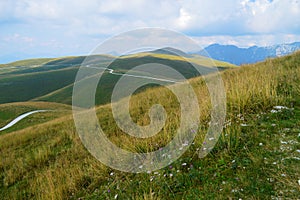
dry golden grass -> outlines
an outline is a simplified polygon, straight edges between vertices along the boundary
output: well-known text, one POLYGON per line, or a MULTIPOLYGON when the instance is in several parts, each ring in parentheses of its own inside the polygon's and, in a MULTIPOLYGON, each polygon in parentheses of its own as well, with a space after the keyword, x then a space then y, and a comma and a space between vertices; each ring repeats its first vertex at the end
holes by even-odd
MULTIPOLYGON (((212 186, 220 187, 217 182, 199 182, 199 185, 180 185, 180 181, 185 183, 185 179, 175 180, 169 178, 172 189, 167 187, 158 187, 149 182, 150 175, 131 175, 115 171, 114 177, 110 175, 112 170, 95 160, 84 148, 76 133, 71 114, 52 121, 0 136, 0 151, 1 157, 0 168, 2 183, 0 187, 2 197, 6 199, 73 199, 86 196, 93 198, 112 199, 116 196, 111 194, 110 187, 116 190, 123 185, 123 189, 119 191, 119 196, 123 195, 123 198, 138 199, 163 199, 167 194, 181 197, 191 195, 197 195, 197 191, 204 191, 208 196, 212 186), (174 191, 181 187, 186 187, 187 192, 174 191), (132 188, 135 183, 137 188, 132 188)), ((265 62, 228 70, 221 73, 225 86, 227 98, 227 119, 233 121, 233 125, 224 131, 221 137, 221 145, 216 152, 223 152, 218 160, 232 158, 228 155, 230 151, 240 154, 236 149, 240 146, 241 141, 237 139, 242 132, 242 128, 235 122, 237 114, 247 114, 264 112, 276 105, 286 105, 292 102, 294 97, 299 96, 300 70, 299 63, 300 51, 294 55, 279 59, 269 60, 265 62), (220 150, 222 145, 226 146, 226 150, 220 150)), ((162 103, 169 114, 169 118, 163 130, 155 136, 146 140, 134 139, 128 136, 117 127, 112 117, 110 105, 101 106, 97 108, 98 117, 104 131, 113 142, 122 148, 137 152, 152 151, 164 145, 171 140, 175 131, 180 118, 178 103, 172 94, 165 88, 154 88, 131 97, 131 114, 136 122, 141 125, 149 124, 147 112, 153 103, 162 103)), ((202 77, 189 80, 197 95, 201 112, 201 122, 208 123, 211 105, 208 91, 202 77)), ((226 185, 221 193, 214 190, 216 198, 232 198, 232 186, 226 185)), ((247 178, 257 172, 242 171, 239 178, 246 188, 253 183, 247 178)), ((254 166, 260 166, 261 160, 256 153, 252 154, 249 149, 248 156, 254 166)), ((220 172, 219 161, 211 165, 213 170, 210 176, 213 180, 220 172)), ((292 185, 293 188, 297 187, 296 183, 287 177, 277 177, 284 185, 292 185)), ((200 146, 202 141, 206 124, 199 131, 195 143, 200 146)), ((182 158, 195 159, 195 151, 182 158)), ((42 103, 30 102, 30 106, 48 106, 42 103)), ((224 173, 231 177, 231 167, 224 169, 224 173)), ((251 193, 247 193, 246 197, 256 199, 251 193)))

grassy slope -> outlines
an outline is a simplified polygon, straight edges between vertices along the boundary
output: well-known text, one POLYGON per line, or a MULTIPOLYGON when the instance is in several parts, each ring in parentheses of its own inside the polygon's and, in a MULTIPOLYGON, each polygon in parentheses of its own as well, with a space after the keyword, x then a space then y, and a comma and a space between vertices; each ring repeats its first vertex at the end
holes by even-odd
MULTIPOLYGON (((117 194, 119 199, 227 199, 231 198, 256 199, 269 199, 273 197, 296 199, 300 196, 300 186, 297 182, 300 178, 299 162, 300 134, 300 52, 290 56, 240 68, 224 71, 222 75, 225 83, 227 95, 227 121, 220 139, 213 152, 203 159, 198 158, 197 153, 201 148, 201 142, 205 133, 209 107, 207 91, 201 78, 192 79, 191 83, 196 90, 199 100, 199 105, 203 110, 201 118, 202 124, 198 132, 195 142, 185 154, 177 161, 167 168, 148 174, 132 174, 116 171, 104 166, 93 158, 82 145, 75 131, 71 116, 54 120, 50 122, 0 136, 0 150, 1 156, 0 175, 1 179, 0 192, 2 198, 7 199, 41 198, 46 199, 76 199, 83 197, 87 199, 113 199, 117 194), (284 105, 293 108, 276 113, 270 113, 275 105, 284 105)), ((174 133, 178 110, 177 101, 163 88, 155 88, 141 93, 131 99, 131 113, 135 121, 140 124, 147 124, 148 120, 146 112, 151 104, 159 102, 163 104, 168 112, 173 114, 163 130, 155 137, 144 140, 132 139, 124 134, 116 127, 109 110, 109 106, 98 107, 99 119, 102 127, 112 141, 123 148, 138 152, 156 149, 166 144, 174 133)))
MULTIPOLYGON (((186 60, 180 57, 176 56, 157 54, 142 53, 123 57, 114 61, 108 68, 115 69, 115 72, 124 73, 132 68, 141 64, 152 63, 158 63, 166 65, 171 67, 179 72, 187 78, 195 77, 200 75, 198 71, 196 71, 190 63, 194 63, 198 66, 202 73, 204 75, 212 72, 211 66, 212 62, 202 57, 200 58, 193 57, 186 60)), ((96 96, 96 104, 101 105, 110 102, 110 97, 114 86, 117 82, 121 76, 117 76, 106 73, 101 78, 96 96)), ((67 104, 71 104, 71 100, 73 85, 68 86, 63 88, 58 89, 58 90, 37 98, 37 100, 46 101, 54 101, 67 104)), ((219 68, 220 69, 224 69, 234 67, 234 65, 217 61, 214 61, 219 68)), ((137 75, 151 76, 168 79, 173 77, 160 77, 156 74, 144 74, 140 72, 133 73, 137 75)))
POLYGON ((16 102, 18 103, 13 103, 1 104, 0 107, 0 127, 3 127, 18 116, 24 113, 36 110, 49 110, 49 112, 39 113, 37 113, 26 118, 17 123, 16 125, 12 127, 0 132, 0 135, 22 129, 33 125, 50 121, 56 118, 61 117, 69 113, 70 115, 71 111, 71 106, 70 106, 63 104, 56 103, 40 102, 16 102))
POLYGON ((51 58, 39 58, 37 59, 31 59, 18 61, 6 64, 0 64, 0 67, 10 67, 27 66, 36 65, 40 65, 49 61, 53 59, 51 58))
MULTIPOLYGON (((0 88, 1 94, 0 99, 0 103, 19 102, 25 101, 45 95, 54 91, 62 88, 74 82, 77 71, 81 63, 85 58, 84 56, 79 56, 75 57, 67 57, 52 59, 35 59, 20 61, 3 65, 1 65, 0 72, 0 88)), ((104 62, 111 56, 95 56, 98 60, 100 59, 99 63, 104 62)))
POLYGON ((228 68, 232 67, 236 67, 237 66, 226 62, 211 59, 207 59, 209 58, 198 55, 194 55, 190 57, 177 56, 177 55, 164 54, 154 53, 156 54, 150 53, 139 53, 137 54, 136 54, 124 56, 121 58, 127 58, 142 57, 151 56, 157 58, 161 58, 165 59, 183 61, 187 61, 191 63, 194 63, 199 65, 211 67, 210 66, 215 66, 228 67, 228 68), (212 61, 215 64, 213 65, 212 65, 212 61))
POLYGON ((18 61, 6 64, 0 64, 0 75, 5 74, 11 73, 15 73, 21 71, 25 69, 33 69, 38 67, 51 60, 53 60, 50 58, 41 58, 37 59, 31 59, 18 61))
MULTIPOLYGON (((72 87, 78 68, 84 60, 85 56, 79 56, 77 57, 68 57, 53 59, 35 59, 16 62, 1 66, 6 70, 0 70, 0 90, 1 92, 0 103, 16 102, 20 102, 34 99, 37 100, 62 103, 71 104, 72 87)), ((150 56, 135 56, 116 60, 109 66, 117 71, 125 72, 129 69, 142 63, 146 63, 157 62, 171 66, 188 78, 194 77, 200 75, 191 66, 190 64, 183 60, 173 56, 158 54, 153 54, 150 56)), ((109 97, 112 91, 114 85, 120 77, 117 77, 106 73, 103 78, 96 96, 96 101, 98 105, 106 103, 110 101, 109 97)), ((90 62, 100 66, 106 66, 103 64, 113 59, 113 57, 102 55, 97 55, 89 58, 90 62)), ((205 59, 197 59, 193 58, 197 64, 201 64, 207 67, 201 67, 203 74, 211 72, 210 63, 205 59)), ((227 63, 219 62, 221 68, 226 68, 233 66, 227 63)))
POLYGON ((40 72, 17 75, 3 76, 0 80, 0 89, 1 93, 0 100, 1 103, 11 102, 15 102, 19 101, 20 102, 25 101, 41 96, 58 89, 74 82, 75 78, 78 68, 66 68, 68 69, 63 69, 47 72, 40 72))

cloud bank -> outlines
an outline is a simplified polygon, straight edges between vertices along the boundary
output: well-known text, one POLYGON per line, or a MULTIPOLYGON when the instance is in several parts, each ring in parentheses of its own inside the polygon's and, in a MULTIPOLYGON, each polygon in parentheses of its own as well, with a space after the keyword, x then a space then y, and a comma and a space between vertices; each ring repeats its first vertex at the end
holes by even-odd
POLYGON ((290 42, 299 40, 300 30, 300 0, 176 0, 155 0, 151 1, 141 0, 130 0, 126 1, 120 0, 111 1, 105 0, 29 0, 2 0, 0 4, 0 49, 2 55, 18 52, 30 52, 35 55, 52 56, 78 54, 86 54, 99 42, 115 34, 136 28, 147 27, 160 27, 179 31, 192 37, 204 46, 216 42, 224 44, 235 44, 239 46, 260 45, 267 45, 278 43, 290 42))

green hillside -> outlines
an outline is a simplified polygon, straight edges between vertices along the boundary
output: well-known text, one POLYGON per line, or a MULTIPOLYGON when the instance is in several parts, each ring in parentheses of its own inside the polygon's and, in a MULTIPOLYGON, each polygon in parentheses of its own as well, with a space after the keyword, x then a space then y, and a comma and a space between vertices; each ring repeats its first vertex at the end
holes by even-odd
POLYGON ((74 82, 76 74, 78 70, 78 67, 71 67, 73 68, 62 69, 44 72, 38 72, 22 74, 12 75, 0 75, 0 88, 1 94, 0 99, 0 103, 17 102, 27 101, 34 98, 44 95, 61 88, 74 82))
POLYGON ((53 59, 49 58, 40 58, 38 59, 31 59, 18 61, 6 64, 0 64, 0 75, 3 74, 12 73, 20 71, 25 69, 34 68, 38 67, 51 60, 53 59))
MULTIPOLYGON (((195 69, 194 69, 192 65, 187 62, 178 60, 166 59, 158 57, 148 56, 141 56, 143 57, 124 58, 115 60, 112 64, 110 64, 109 68, 113 69, 118 73, 126 73, 126 71, 132 69, 132 68, 141 64, 152 63, 158 63, 170 66, 174 69, 178 71, 187 78, 190 78, 200 76, 199 72, 195 69)), ((115 85, 121 77, 116 75, 105 72, 101 78, 98 85, 98 89, 96 95, 96 102, 98 105, 103 104, 110 102, 110 97, 112 93, 113 89, 115 85)), ((63 88, 41 97, 40 97, 35 100, 48 101, 57 101, 62 103, 71 104, 71 99, 72 91, 73 87, 70 85, 64 88, 63 88), (58 101, 60 99, 63 101, 58 101)), ((172 77, 159 76, 156 74, 145 74, 144 72, 140 72, 136 71, 133 75, 142 75, 151 77, 154 76, 154 77, 167 79, 172 77)), ((215 71, 209 67, 205 67, 199 66, 203 76, 204 75, 215 71)), ((131 81, 136 81, 135 77, 131 81)))
MULTIPOLYGON (((202 150, 203 139, 208 127, 210 111, 210 98, 202 77, 193 78, 189 80, 197 95, 201 112, 199 130, 195 130, 197 136, 188 151, 176 161, 163 169, 154 172, 135 174, 121 172, 105 166, 95 159, 83 146, 77 134, 72 117, 66 111, 66 116, 44 123, 6 134, 0 135, 0 151, 1 155, 0 170, 0 193, 2 199, 297 199, 300 195, 300 90, 300 52, 292 55, 276 59, 270 59, 261 63, 226 70, 221 73, 225 85, 227 100, 227 115, 221 136, 212 152, 204 158, 200 159, 197 154, 202 150)), ((161 103, 169 115, 164 128, 155 136, 145 139, 132 138, 117 127, 112 115, 110 104, 96 107, 100 125, 109 139, 119 147, 135 152, 148 152, 159 149, 167 144, 173 137, 179 124, 180 112, 178 101, 170 91, 163 87, 156 87, 147 89, 133 96, 130 101, 130 113, 136 124, 145 125, 149 124, 148 110, 154 104, 161 103)), ((68 90, 68 84, 64 90, 68 90)))
MULTIPOLYGON (((69 104, 71 104, 73 84, 79 67, 86 57, 84 56, 78 56, 76 57, 66 57, 54 59, 38 59, 21 61, 5 65, 6 70, 0 70, 0 88, 1 94, 0 99, 0 103, 21 102, 31 100, 54 102, 69 104), (14 70, 10 70, 12 66, 14 70)), ((198 71, 194 69, 189 62, 194 62, 201 70, 203 75, 213 72, 211 68, 211 64, 208 59, 192 57, 188 62, 179 56, 172 56, 160 54, 149 54, 142 56, 139 54, 119 58, 110 64, 109 68, 113 69, 118 73, 124 73, 128 70, 138 65, 148 63, 158 63, 167 65, 177 70, 187 78, 196 77, 200 75, 198 71)), ((106 71, 101 80, 96 95, 96 104, 101 105, 110 102, 110 97, 114 86, 121 76, 111 74, 106 71)), ((107 55, 93 55, 88 58, 89 60, 84 64, 96 67, 106 67, 106 64, 114 59, 114 57, 107 55)), ((226 63, 216 61, 220 69, 226 69, 234 66, 233 65, 226 63)), ((153 76, 153 74, 145 74, 141 72, 134 72, 138 75, 153 76)))
POLYGON ((51 58, 39 58, 35 59, 32 59, 22 60, 6 64, 0 64, 0 68, 5 67, 11 67, 28 66, 37 65, 41 65, 53 59, 51 58))
POLYGON ((5 130, 0 131, 0 135, 26 128, 27 127, 53 120, 53 119, 61 117, 67 114, 71 114, 71 106, 63 104, 56 103, 40 102, 18 102, 16 103, 0 104, 0 128, 6 125, 18 116, 25 113, 36 110, 46 110, 49 112, 37 113, 26 118, 22 120, 15 125, 5 130))

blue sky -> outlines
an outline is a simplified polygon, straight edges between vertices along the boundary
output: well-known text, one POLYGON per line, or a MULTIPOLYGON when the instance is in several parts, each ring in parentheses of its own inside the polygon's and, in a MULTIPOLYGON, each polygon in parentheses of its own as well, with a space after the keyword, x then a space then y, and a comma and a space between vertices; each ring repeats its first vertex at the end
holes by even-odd
POLYGON ((110 37, 121 32, 144 27, 158 27, 170 29, 181 32, 191 37, 203 47, 213 43, 232 44, 242 47, 255 45, 262 46, 300 41, 300 0, 180 0, 92 0, 0 0, 0 63, 21 59, 35 57, 53 57, 71 55, 82 55, 87 54, 95 48, 97 44, 110 37))

